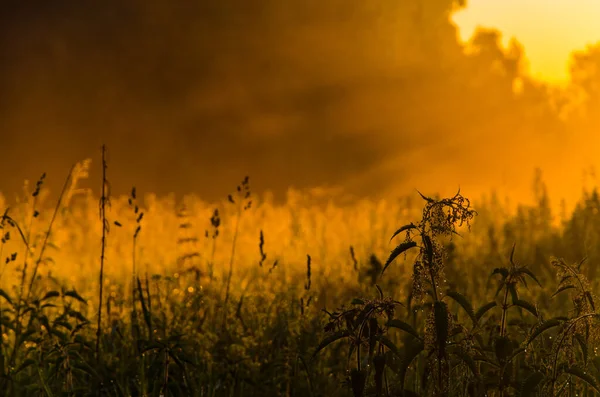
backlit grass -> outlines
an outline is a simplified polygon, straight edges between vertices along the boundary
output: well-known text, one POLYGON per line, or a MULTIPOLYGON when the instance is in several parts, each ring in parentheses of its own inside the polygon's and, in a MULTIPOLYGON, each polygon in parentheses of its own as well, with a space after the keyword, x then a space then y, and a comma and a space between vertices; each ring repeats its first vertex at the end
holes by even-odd
POLYGON ((597 267, 600 260, 600 200, 595 192, 584 193, 577 209, 557 220, 542 189, 534 206, 521 206, 511 213, 493 197, 471 203, 461 194, 447 200, 415 192, 407 198, 340 204, 313 194, 290 191, 287 204, 278 205, 251 192, 252 179, 244 178, 221 203, 207 203, 196 197, 158 197, 132 189, 127 197, 110 197, 110 167, 103 180, 103 201, 77 186, 87 175, 89 161, 74 166, 58 202, 49 202, 43 176, 37 184, 28 184, 16 202, 3 199, 2 240, 0 386, 6 395, 291 396, 491 395, 592 395, 599 392, 596 320, 597 267), (99 284, 102 251, 104 256, 101 301, 99 284))

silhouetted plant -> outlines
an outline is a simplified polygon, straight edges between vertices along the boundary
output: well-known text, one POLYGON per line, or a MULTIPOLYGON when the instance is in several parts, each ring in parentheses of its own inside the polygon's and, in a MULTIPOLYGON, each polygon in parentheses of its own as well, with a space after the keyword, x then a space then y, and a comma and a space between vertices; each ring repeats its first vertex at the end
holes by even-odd
MULTIPOLYGON (((414 328, 404 321, 393 318, 392 301, 386 301, 385 311, 388 315, 386 328, 380 331, 375 320, 370 325, 374 332, 371 341, 370 351, 374 349, 375 342, 379 342, 379 349, 383 352, 386 347, 395 352, 399 352, 398 348, 390 342, 381 341, 381 337, 386 333, 388 327, 401 329, 413 336, 417 341, 411 342, 412 349, 406 352, 398 369, 400 376, 400 387, 404 391, 404 379, 407 370, 414 358, 422 351, 428 351, 427 374, 434 379, 434 395, 446 395, 449 391, 449 360, 447 347, 450 331, 454 329, 453 320, 448 311, 446 303, 442 301, 443 295, 440 289, 445 282, 443 249, 440 238, 457 234, 456 228, 466 222, 468 226, 476 212, 470 208, 470 201, 459 193, 452 198, 437 200, 421 195, 425 202, 422 218, 417 224, 413 223, 403 226, 393 234, 392 239, 401 233, 405 233, 405 240, 391 252, 381 271, 382 274, 398 256, 417 246, 419 250, 413 266, 412 287, 411 296, 414 301, 428 309, 429 313, 426 320, 425 335, 421 336, 414 328), (432 299, 425 304, 426 294, 432 299), (415 238, 422 242, 419 247, 415 238)), ((354 397, 363 397, 368 373, 361 366, 360 353, 366 321, 370 321, 377 305, 367 305, 356 317, 346 321, 346 327, 326 339, 321 348, 336 340, 349 337, 357 346, 351 345, 351 349, 357 349, 357 367, 351 371, 350 378, 354 397), (357 335, 356 329, 360 330, 357 335)), ((376 365, 376 374, 383 376, 386 362, 379 358, 376 365)), ((341 316, 331 315, 335 318, 352 316, 357 310, 343 310, 341 316)), ((376 393, 381 396, 380 380, 376 379, 376 393)), ((327 331, 332 331, 332 325, 328 325, 327 331)))
MULTIPOLYGON (((455 239, 462 224, 470 227, 475 214, 468 200, 459 194, 445 200, 425 197, 421 220, 401 226, 392 237, 404 237, 382 264, 375 254, 361 258, 351 246, 349 264, 345 247, 341 263, 358 278, 335 277, 322 253, 316 261, 308 254, 292 272, 289 259, 281 255, 267 266, 267 251, 274 249, 267 229, 255 227, 251 232, 252 250, 245 271, 239 271, 241 289, 233 291, 233 265, 242 262, 236 250, 241 215, 248 207, 249 197, 243 183, 230 199, 235 205, 232 249, 227 261, 219 263, 214 250, 222 225, 219 210, 212 213, 207 264, 223 266, 224 278, 201 279, 189 256, 157 274, 140 274, 136 248, 143 249, 140 237, 142 219, 162 214, 142 211, 134 188, 120 207, 131 212, 126 252, 113 262, 131 269, 132 286, 125 280, 104 279, 98 308, 76 291, 49 273, 32 276, 19 264, 26 263, 33 253, 45 263, 51 259, 35 242, 53 245, 49 232, 33 234, 37 218, 59 228, 60 221, 76 228, 77 201, 60 217, 47 215, 36 195, 24 201, 14 212, 5 211, 0 221, 0 258, 19 271, 12 290, 0 289, 0 390, 7 396, 35 395, 210 396, 280 395, 287 396, 347 395, 338 387, 342 381, 353 396, 591 396, 600 394, 600 364, 595 289, 598 283, 582 263, 568 262, 583 252, 599 258, 595 245, 597 198, 588 194, 562 230, 549 224, 548 204, 542 193, 535 208, 521 206, 516 217, 505 216, 500 222, 473 222, 475 232, 455 239), (491 264, 491 280, 498 281, 487 295, 472 286, 483 264, 491 264), (405 280, 401 270, 394 275, 386 269, 402 256, 411 267, 405 280), (351 303, 321 317, 318 311, 333 301, 351 303), (549 268, 559 277, 556 291, 541 287, 549 284, 549 268), (351 299, 372 286, 378 290, 374 297, 351 299), (563 257, 542 264, 554 249, 563 257), (21 230, 12 213, 29 226, 21 230), (221 294, 229 284, 230 294, 221 294), (516 254, 527 266, 517 263, 516 254), (584 242, 570 243, 580 237, 584 242)), ((111 249, 106 241, 109 191, 105 173, 101 198, 102 250, 111 249)), ((182 239, 194 235, 185 225, 194 222, 193 210, 175 219, 182 239)), ((306 234, 299 229, 301 215, 291 216, 296 238, 306 234)), ((68 205, 68 192, 58 202, 58 208, 68 205)), ((149 223, 144 223, 145 236, 153 235, 149 223)), ((182 254, 198 252, 190 245, 182 254)), ((173 203, 169 208, 176 217, 177 208, 173 203)))

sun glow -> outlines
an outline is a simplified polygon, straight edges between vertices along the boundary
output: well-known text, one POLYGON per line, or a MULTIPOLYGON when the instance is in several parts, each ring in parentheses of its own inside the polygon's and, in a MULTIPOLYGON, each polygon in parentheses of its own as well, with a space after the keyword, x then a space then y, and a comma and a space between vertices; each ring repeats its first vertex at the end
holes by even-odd
POLYGON ((600 41, 600 24, 597 20, 600 16, 600 2, 591 0, 470 0, 466 9, 457 12, 453 19, 460 29, 461 40, 468 41, 478 25, 502 31, 504 44, 507 44, 511 37, 515 37, 525 48, 525 53, 529 61, 531 76, 556 84, 563 84, 568 82, 570 54, 574 51, 584 49, 587 45, 600 41))

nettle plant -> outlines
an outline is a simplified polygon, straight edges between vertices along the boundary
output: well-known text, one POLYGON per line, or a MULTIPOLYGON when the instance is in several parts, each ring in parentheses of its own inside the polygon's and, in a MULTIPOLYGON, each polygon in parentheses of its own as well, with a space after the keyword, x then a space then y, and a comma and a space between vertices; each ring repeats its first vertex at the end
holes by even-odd
POLYGON ((379 286, 377 299, 353 299, 350 308, 343 307, 332 313, 328 312, 329 321, 325 327, 326 336, 315 351, 315 356, 336 341, 346 341, 349 347, 346 382, 355 397, 373 396, 530 396, 542 394, 552 396, 575 396, 600 394, 600 359, 596 356, 594 323, 597 319, 594 296, 581 270, 581 263, 571 266, 561 259, 553 259, 552 264, 557 270, 559 285, 553 296, 570 292, 574 308, 568 315, 544 320, 536 305, 521 296, 520 292, 532 281, 540 287, 540 283, 532 271, 514 261, 514 244, 506 267, 493 269, 490 277, 498 279, 494 300, 483 304, 477 310, 466 296, 448 287, 444 271, 445 247, 444 242, 458 234, 457 229, 465 224, 468 228, 476 214, 469 201, 458 192, 454 197, 439 200, 421 195, 425 202, 421 221, 401 226, 391 238, 404 235, 404 240, 393 249, 383 267, 382 274, 398 256, 415 251, 410 291, 406 306, 386 296, 379 286), (404 318, 396 317, 399 312, 404 312, 404 318))

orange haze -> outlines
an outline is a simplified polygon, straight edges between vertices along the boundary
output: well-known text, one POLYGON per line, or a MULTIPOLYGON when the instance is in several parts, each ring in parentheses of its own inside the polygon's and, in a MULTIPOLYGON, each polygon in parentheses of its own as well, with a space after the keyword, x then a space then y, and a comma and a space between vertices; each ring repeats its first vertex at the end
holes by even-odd
POLYGON ((196 2, 121 0, 76 2, 39 0, 26 2, 9 1, 0 15, 0 127, 3 151, 0 161, 3 192, 15 192, 25 178, 34 180, 45 170, 55 192, 72 163, 92 156, 98 169, 99 147, 104 142, 110 147, 110 176, 114 192, 123 193, 135 184, 140 191, 196 193, 211 200, 225 196, 245 174, 250 174, 256 190, 270 189, 280 198, 289 187, 339 186, 360 197, 420 191, 451 194, 459 185, 468 197, 492 190, 529 197, 535 167, 541 167, 553 197, 579 197, 586 169, 587 184, 594 182, 589 170, 598 163, 600 142, 597 131, 600 103, 600 47, 582 47, 582 42, 600 39, 597 31, 584 31, 574 40, 572 27, 585 28, 573 14, 543 9, 535 2, 473 1, 473 14, 456 15, 470 33, 479 22, 504 28, 527 45, 508 40, 495 30, 476 30, 465 45, 452 17, 461 7, 453 0, 429 0, 349 2, 345 0, 211 0, 196 2), (581 51, 572 63, 571 79, 559 90, 531 77, 526 59, 529 52, 533 75, 560 81, 560 61, 543 70, 539 62, 564 56, 567 49, 581 51), (552 30, 553 36, 532 36, 538 27, 552 30), (519 25, 502 25, 505 20, 519 20, 519 25))

